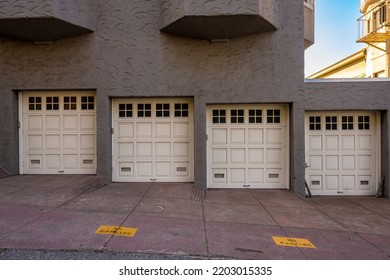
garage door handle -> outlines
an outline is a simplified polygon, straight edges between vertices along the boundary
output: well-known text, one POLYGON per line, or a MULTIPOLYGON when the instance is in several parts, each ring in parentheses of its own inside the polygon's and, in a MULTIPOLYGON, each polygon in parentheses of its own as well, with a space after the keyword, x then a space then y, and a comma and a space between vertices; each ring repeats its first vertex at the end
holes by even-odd
POLYGON ((305 164, 305 168, 309 168, 307 167, 311 166, 306 163, 305 164))

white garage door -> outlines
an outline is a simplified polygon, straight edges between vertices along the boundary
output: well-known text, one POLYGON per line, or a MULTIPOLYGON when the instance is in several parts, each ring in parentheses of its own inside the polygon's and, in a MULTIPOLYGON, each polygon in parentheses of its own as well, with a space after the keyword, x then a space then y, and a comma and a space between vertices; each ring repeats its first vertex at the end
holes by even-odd
POLYGON ((149 181, 170 182, 193 182, 193 151, 194 147, 193 138, 193 103, 191 99, 168 99, 131 99, 113 99, 113 180, 119 182, 145 182, 149 181))
POLYGON ((376 188, 378 181, 378 156, 380 148, 378 122, 379 124, 379 114, 372 112, 307 112, 306 117, 306 181, 313 194, 324 195, 370 195, 375 194, 376 188))
POLYGON ((21 163, 20 174, 56 174, 60 173, 71 174, 96 174, 96 131, 95 94, 90 92, 59 92, 26 92, 20 93, 21 106, 20 161, 21 163))
POLYGON ((207 107, 207 125, 208 147, 207 151, 208 163, 208 188, 241 188, 245 187, 256 188, 288 188, 289 184, 288 129, 288 107, 284 105, 216 105, 207 107))

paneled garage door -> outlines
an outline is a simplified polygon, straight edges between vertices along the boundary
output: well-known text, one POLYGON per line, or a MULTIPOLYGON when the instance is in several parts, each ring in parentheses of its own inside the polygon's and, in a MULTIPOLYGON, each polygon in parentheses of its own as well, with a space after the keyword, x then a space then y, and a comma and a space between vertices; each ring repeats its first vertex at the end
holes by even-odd
POLYGON ((208 188, 241 188, 245 187, 256 188, 289 188, 289 179, 288 118, 288 107, 284 105, 215 105, 207 107, 207 125, 208 147, 207 151, 208 163, 208 188))
POLYGON ((193 104, 192 99, 175 99, 171 98, 159 99, 131 99, 113 99, 113 180, 119 182, 145 182, 149 181, 170 182, 193 182, 193 151, 194 147, 193 138, 193 104))
POLYGON ((96 115, 95 94, 91 92, 56 92, 24 92, 20 93, 21 106, 21 128, 20 139, 21 143, 20 158, 21 165, 20 170, 20 174, 56 174, 60 173, 71 174, 96 174, 96 115))
POLYGON ((379 122, 379 115, 375 112, 307 112, 306 117, 306 181, 313 194, 324 195, 374 195, 378 182, 378 172, 379 166, 378 157, 380 149, 380 140, 379 130, 377 126, 379 122))

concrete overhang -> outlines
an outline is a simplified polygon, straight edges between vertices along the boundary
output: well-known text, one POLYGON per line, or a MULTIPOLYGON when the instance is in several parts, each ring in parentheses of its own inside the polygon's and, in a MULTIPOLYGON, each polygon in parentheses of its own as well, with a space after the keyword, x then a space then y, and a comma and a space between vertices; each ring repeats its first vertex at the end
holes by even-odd
POLYGON ((276 30, 278 25, 279 13, 278 1, 270 0, 227 1, 223 0, 210 1, 204 0, 162 0, 161 21, 161 26, 160 30, 163 32, 181 36, 199 39, 231 39, 248 35, 276 30))
POLYGON ((34 1, 18 0, 16 1, 0 1, 0 37, 23 41, 41 42, 54 41, 70 37, 78 36, 84 34, 95 31, 96 19, 96 1, 88 0, 70 0, 66 1, 56 0, 48 0, 34 1))

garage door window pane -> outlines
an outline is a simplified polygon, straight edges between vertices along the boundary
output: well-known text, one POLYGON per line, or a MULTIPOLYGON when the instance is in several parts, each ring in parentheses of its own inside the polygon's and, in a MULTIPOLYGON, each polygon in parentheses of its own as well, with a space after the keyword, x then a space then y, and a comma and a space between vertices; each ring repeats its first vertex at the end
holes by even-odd
POLYGON ((132 117, 132 104, 119 104, 119 117, 122 118, 128 118, 132 117))
POLYGON ((177 103, 175 105, 175 117, 188 117, 189 115, 189 107, 187 103, 181 103, 183 104, 177 103))
POLYGON ((138 104, 137 107, 137 116, 140 117, 151 117, 151 104, 138 104))
POLYGON ((358 126, 359 130, 369 130, 370 128, 370 117, 368 116, 358 116, 358 126))
POLYGON ((40 111, 42 108, 42 101, 41 97, 29 97, 29 110, 32 111, 40 111))
POLYGON ((170 115, 170 104, 156 104, 156 117, 169 117, 170 115))
POLYGON ((326 130, 337 130, 337 116, 326 116, 326 130))
POLYGON ((281 113, 280 115, 280 110, 267 110, 267 123, 273 124, 271 123, 278 124, 280 123, 280 119, 281 113))
POLYGON ((321 117, 319 116, 310 116, 309 121, 309 129, 313 131, 317 130, 321 130, 321 117))
POLYGON ((74 96, 66 96, 68 97, 64 97, 64 110, 76 110, 77 108, 77 98, 74 96))
POLYGON ((240 123, 240 124, 244 123, 244 110, 231 110, 231 123, 240 123))
POLYGON ((249 123, 253 124, 254 123, 260 123, 261 125, 262 121, 262 110, 249 110, 249 123))
POLYGON ((84 110, 94 110, 94 97, 92 96, 82 96, 81 101, 82 101, 81 104, 81 109, 84 110))
POLYGON ((354 119, 353 116, 342 116, 342 129, 345 130, 352 130, 354 129, 353 120, 354 119))
POLYGON ((216 124, 222 123, 226 123, 226 110, 213 110, 213 123, 216 124))
POLYGON ((46 97, 46 110, 59 110, 59 97, 46 97))

